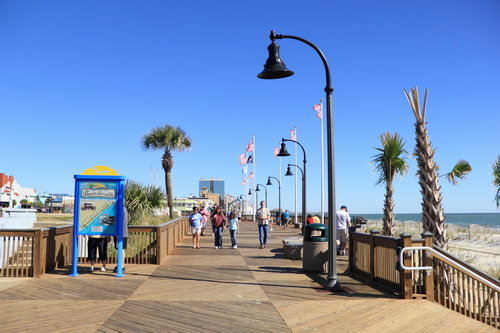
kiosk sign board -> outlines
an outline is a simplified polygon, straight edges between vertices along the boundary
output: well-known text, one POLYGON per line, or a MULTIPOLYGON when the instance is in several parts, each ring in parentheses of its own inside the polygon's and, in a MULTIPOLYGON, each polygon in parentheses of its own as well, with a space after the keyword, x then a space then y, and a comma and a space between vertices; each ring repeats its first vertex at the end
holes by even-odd
MULTIPOLYGON (((75 175, 75 210, 74 219, 72 271, 71 276, 77 276, 78 250, 78 235, 101 236, 117 236, 118 243, 117 262, 121 262, 122 256, 123 239, 124 205, 124 190, 125 176, 121 176, 114 170, 105 166, 95 166, 86 170, 80 175, 75 175)), ((119 267, 117 277, 123 276, 120 264, 119 267)))

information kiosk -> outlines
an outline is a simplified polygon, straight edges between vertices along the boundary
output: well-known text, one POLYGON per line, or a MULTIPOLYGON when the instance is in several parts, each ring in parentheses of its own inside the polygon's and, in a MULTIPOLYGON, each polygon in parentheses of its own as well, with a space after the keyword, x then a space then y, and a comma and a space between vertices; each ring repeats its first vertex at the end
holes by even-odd
POLYGON ((118 241, 117 260, 117 272, 116 277, 123 277, 123 268, 121 264, 123 259, 123 236, 124 200, 124 185, 126 177, 120 175, 114 170, 105 166, 95 166, 86 170, 80 175, 75 175, 75 200, 72 261, 72 268, 70 276, 73 277, 78 275, 78 260, 79 253, 78 248, 78 239, 80 235, 117 236, 118 241))

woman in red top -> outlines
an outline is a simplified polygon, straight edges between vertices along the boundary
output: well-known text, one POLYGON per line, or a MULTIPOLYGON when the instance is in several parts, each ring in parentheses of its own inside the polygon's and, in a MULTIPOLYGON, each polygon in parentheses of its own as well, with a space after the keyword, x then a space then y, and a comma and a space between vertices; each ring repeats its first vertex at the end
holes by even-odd
POLYGON ((226 219, 221 207, 222 206, 217 206, 212 213, 211 217, 211 221, 214 234, 215 241, 215 249, 219 249, 222 248, 222 233, 225 228, 225 221, 226 219))
POLYGON ((310 224, 315 223, 313 218, 311 214, 310 213, 307 217, 307 221, 306 219, 307 224, 310 224))

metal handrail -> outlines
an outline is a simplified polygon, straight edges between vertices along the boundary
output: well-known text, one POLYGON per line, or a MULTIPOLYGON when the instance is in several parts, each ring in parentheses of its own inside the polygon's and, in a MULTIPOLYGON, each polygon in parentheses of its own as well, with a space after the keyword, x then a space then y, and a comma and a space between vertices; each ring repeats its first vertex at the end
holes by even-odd
POLYGON ((496 285, 465 267, 458 262, 454 260, 443 255, 432 248, 424 246, 418 247, 406 247, 401 250, 399 259, 401 267, 406 270, 428 270, 427 275, 434 268, 430 266, 416 267, 408 267, 404 265, 404 257, 403 255, 405 251, 422 250, 426 250, 426 256, 430 257, 431 252, 440 259, 449 264, 452 264, 457 266, 470 275, 477 279, 482 283, 499 292, 500 292, 500 286, 496 285))

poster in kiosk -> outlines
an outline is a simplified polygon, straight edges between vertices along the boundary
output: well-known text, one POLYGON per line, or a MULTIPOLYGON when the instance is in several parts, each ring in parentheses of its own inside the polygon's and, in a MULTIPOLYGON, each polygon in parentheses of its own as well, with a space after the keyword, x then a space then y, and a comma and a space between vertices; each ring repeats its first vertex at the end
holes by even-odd
MULTIPOLYGON (((72 267, 70 276, 74 277, 78 275, 78 261, 79 253, 78 240, 80 235, 117 236, 118 242, 117 259, 117 263, 121 263, 123 259, 123 235, 124 191, 125 176, 121 176, 114 170, 105 166, 95 166, 86 170, 80 175, 75 175, 75 203, 73 236, 72 267)), ((117 264, 117 272, 116 277, 123 277, 122 265, 117 264)), ((81 244, 83 247, 87 244, 81 244)))

